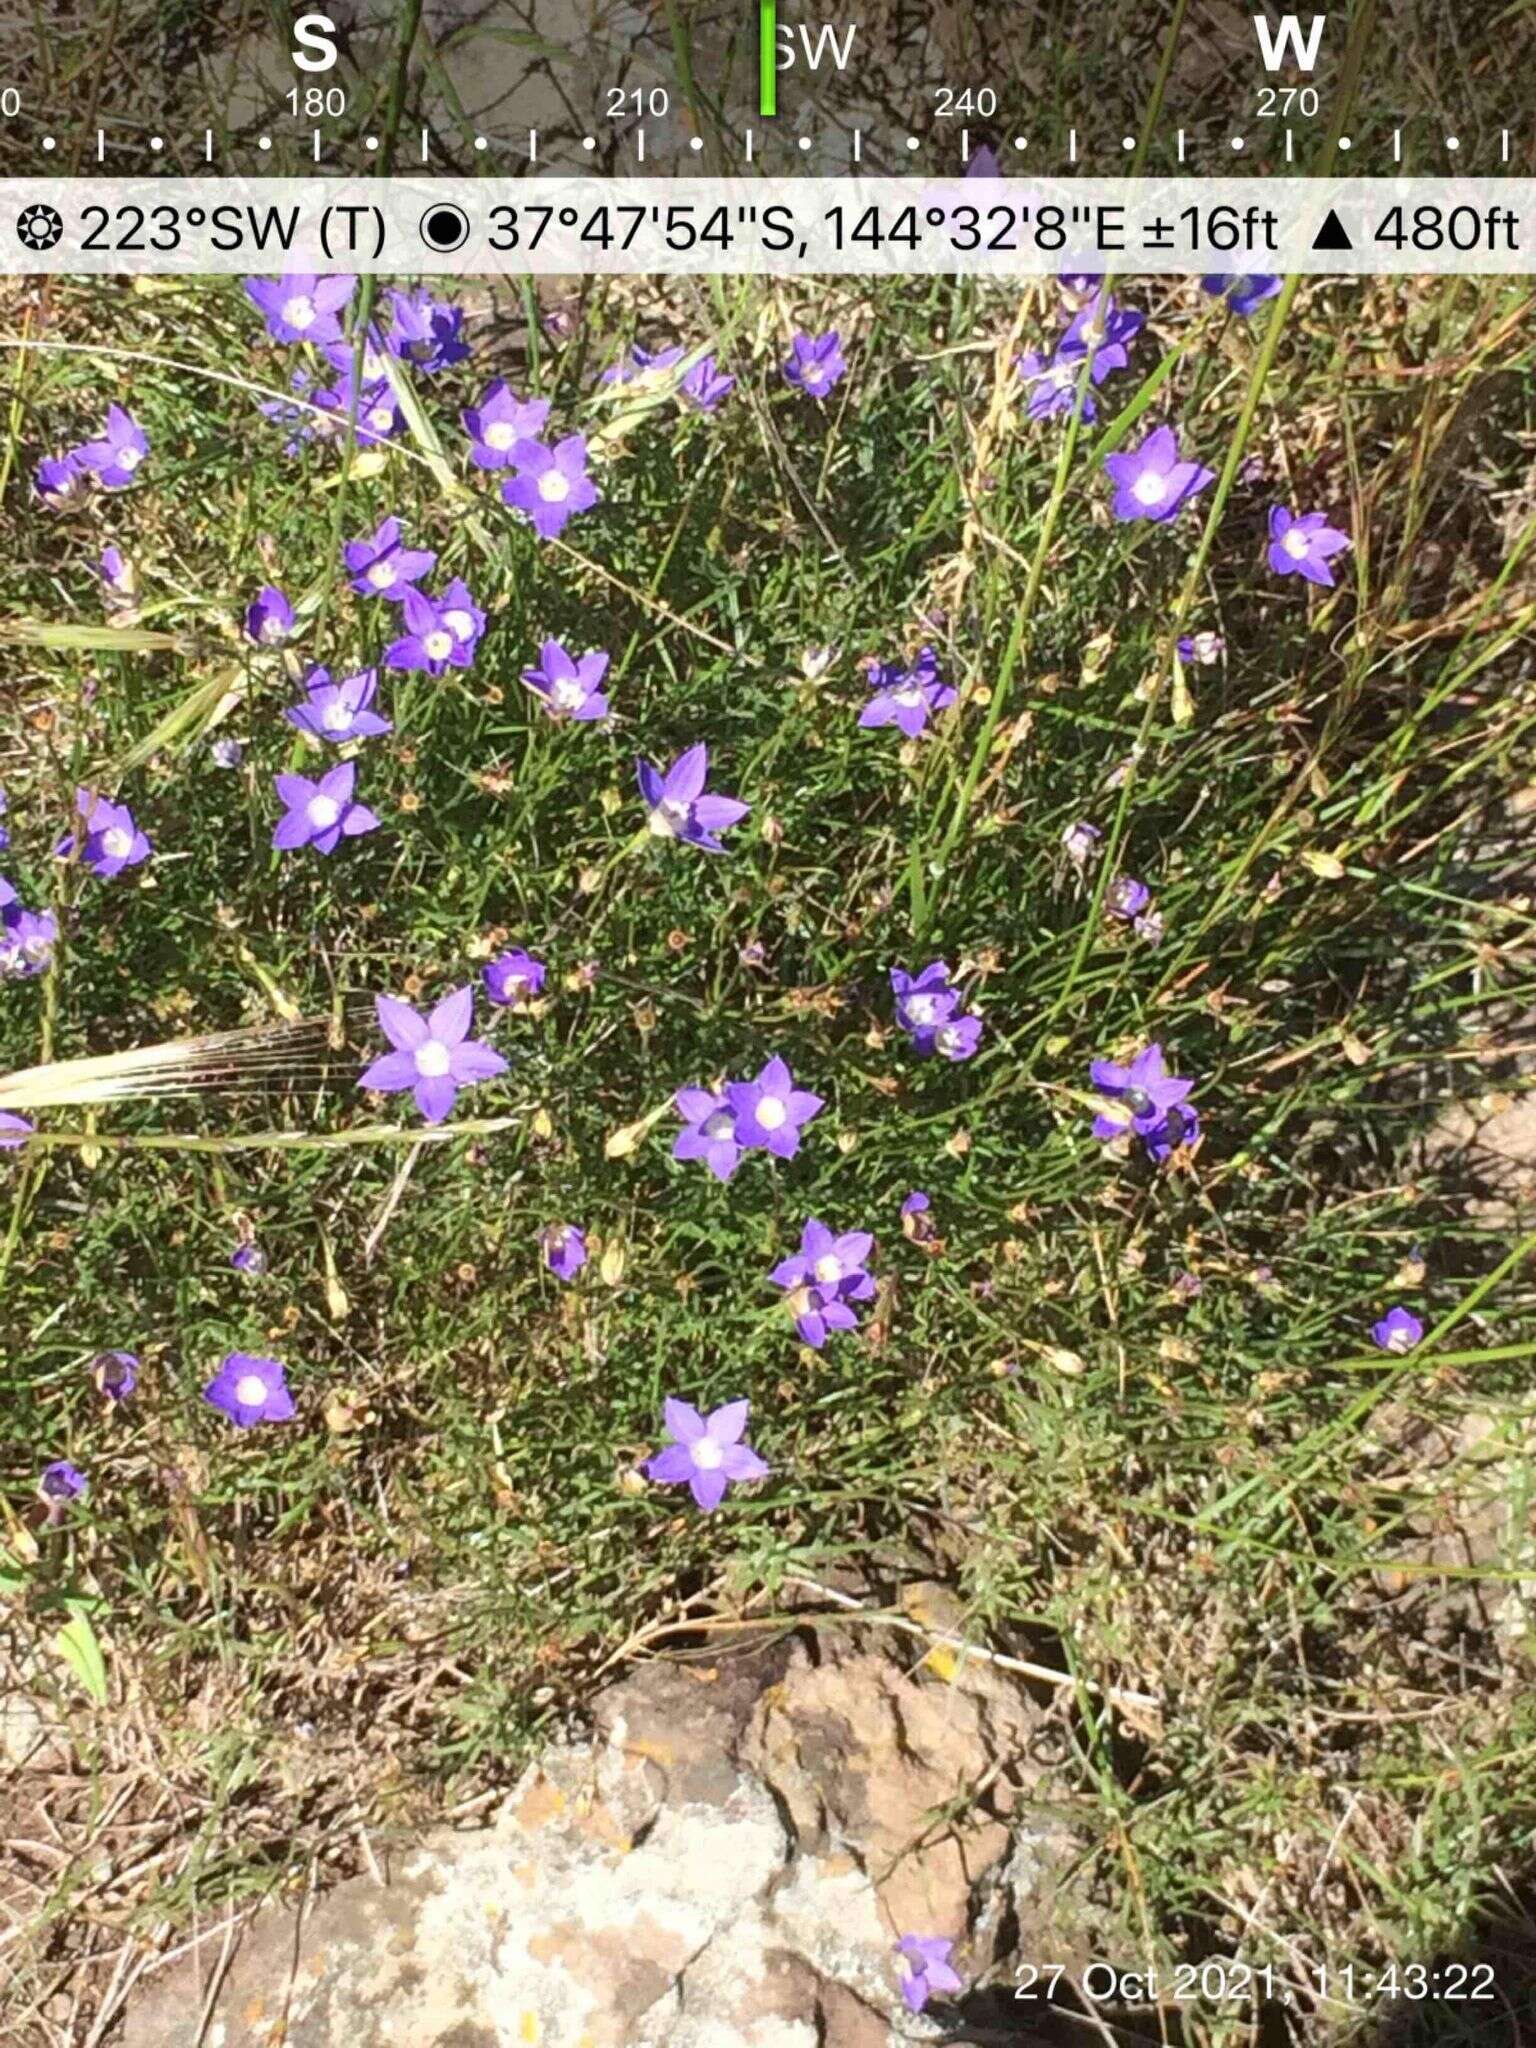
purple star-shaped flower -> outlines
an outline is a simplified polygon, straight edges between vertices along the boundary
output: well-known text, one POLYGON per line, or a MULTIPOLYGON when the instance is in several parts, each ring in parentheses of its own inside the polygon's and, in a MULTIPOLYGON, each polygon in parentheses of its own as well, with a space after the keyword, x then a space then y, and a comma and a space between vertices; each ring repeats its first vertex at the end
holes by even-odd
POLYGON ((1193 1105, 1185 1104, 1170 1109, 1161 1123, 1154 1129, 1142 1135, 1142 1142, 1149 1157, 1157 1164, 1162 1164, 1177 1151, 1193 1147, 1200 1136, 1200 1118, 1193 1105))
MULTIPOLYGON (((1025 415, 1033 421, 1071 412, 1081 368, 1081 358, 1069 358, 1059 355, 1049 359, 1031 350, 1016 359, 1017 374, 1029 388, 1025 415)), ((1090 392, 1084 392, 1080 417, 1091 423, 1097 416, 1096 404, 1090 392)), ((1096 354, 1089 374, 1091 383, 1098 385, 1109 372, 1107 367, 1101 368, 1101 357, 1096 354)))
POLYGON ((797 333, 793 338, 790 356, 782 366, 785 381, 808 397, 822 399, 845 374, 848 365, 842 353, 839 332, 832 330, 818 337, 797 333))
POLYGON ((61 457, 41 459, 34 471, 34 489, 41 500, 53 510, 68 510, 81 503, 88 495, 94 480, 93 473, 81 460, 78 451, 71 450, 61 457))
POLYGON ((373 1061, 360 1076, 360 1087, 388 1092, 412 1091, 418 1110, 429 1124, 440 1123, 451 1113, 459 1088, 488 1080, 507 1071, 508 1061, 491 1047, 467 1037, 473 1021, 473 987, 468 985, 442 998, 425 1018, 404 1001, 381 995, 375 999, 379 1024, 393 1049, 373 1061))
POLYGON ((428 375, 466 360, 471 352, 462 338, 463 312, 459 307, 433 299, 426 291, 407 293, 391 289, 392 323, 386 343, 396 357, 411 363, 428 375))
MULTIPOLYGON (((97 876, 107 880, 150 857, 151 843, 138 827, 127 806, 113 804, 81 787, 77 792, 76 807, 84 823, 84 840, 81 857, 97 876)), ((76 851, 77 833, 66 833, 54 847, 59 858, 71 858, 76 851)))
POLYGON ((542 431, 550 410, 549 400, 519 398, 502 379, 489 386, 477 407, 465 409, 460 416, 471 441, 470 458, 477 467, 490 470, 510 467, 517 442, 535 440, 542 431))
POLYGON ((91 1373, 98 1390, 114 1405, 130 1397, 136 1388, 140 1361, 136 1355, 120 1350, 109 1350, 98 1353, 92 1362, 91 1373))
POLYGON ((1268 523, 1269 541, 1267 557, 1270 568, 1279 575, 1298 575, 1317 585, 1333 588, 1335 579, 1328 565, 1331 558, 1351 546, 1349 536, 1332 526, 1323 512, 1315 512, 1294 516, 1284 506, 1276 505, 1270 510, 1268 523))
POLYGON ((61 1509, 66 1505, 83 1497, 88 1490, 88 1482, 77 1466, 68 1461, 63 1460, 50 1463, 40 1475, 38 1486, 39 1497, 53 1509, 61 1509))
POLYGON ((434 676, 441 676, 448 666, 468 667, 473 658, 474 642, 460 640, 435 602, 413 588, 407 588, 403 596, 402 619, 407 631, 390 644, 384 655, 385 667, 398 670, 423 670, 434 676))
POLYGON ((263 1422, 284 1422, 293 1420, 297 1410, 287 1386, 284 1367, 277 1359, 238 1352, 228 1353, 218 1373, 203 1389, 202 1398, 240 1428, 249 1428, 263 1422))
POLYGON ((120 489, 130 484, 149 450, 148 437, 124 408, 112 403, 108 409, 104 435, 83 445, 75 452, 79 462, 92 471, 101 485, 108 489, 120 489))
POLYGON ((279 774, 274 778, 276 793, 287 809, 274 830, 272 847, 284 851, 312 845, 320 854, 330 855, 343 837, 352 838, 376 829, 381 822, 373 811, 353 798, 356 764, 348 760, 314 781, 299 774, 279 774))
POLYGON ((526 514, 541 538, 556 538, 572 516, 597 504, 600 494, 587 473, 587 442, 579 433, 562 438, 552 448, 533 438, 515 443, 511 454, 516 474, 501 486, 503 503, 526 514))
POLYGON ((350 299, 356 283, 354 277, 290 274, 278 279, 246 278, 245 292, 264 317, 270 337, 279 342, 337 343, 342 337, 340 314, 350 299))
POLYGON ((546 966, 524 950, 514 948, 489 962, 482 973, 488 999, 495 1005, 512 1009, 521 1008, 540 994, 547 978, 546 966))
POLYGON ((576 1226, 567 1224, 548 1225, 539 1235, 547 1266, 560 1280, 569 1281, 589 1262, 585 1233, 576 1226))
POLYGON ((876 693, 860 713, 858 724, 866 728, 880 727, 895 723, 905 736, 915 739, 925 727, 930 716, 950 707, 956 700, 956 692, 940 679, 935 651, 925 645, 910 668, 903 670, 897 665, 876 664, 871 668, 869 680, 876 693))
POLYGON ((795 1318, 798 1335, 813 1349, 822 1349, 830 1332, 857 1328, 857 1317, 849 1303, 872 1298, 877 1289, 865 1266, 875 1240, 867 1231, 836 1235, 817 1218, 811 1218, 804 1224, 800 1252, 781 1261, 769 1276, 774 1284, 789 1291, 787 1305, 795 1318))
POLYGON ((401 524, 397 517, 386 518, 371 538, 345 543, 342 557, 353 579, 351 587, 360 594, 382 596, 397 602, 424 575, 434 567, 438 556, 432 551, 407 549, 401 542, 401 524))
POLYGON ((1179 460, 1177 440, 1173 430, 1165 426, 1154 430, 1133 452, 1109 454, 1103 464, 1116 489, 1112 512, 1118 520, 1148 519, 1157 522, 1167 521, 1213 480, 1214 472, 1195 463, 1179 460))
POLYGON ((318 739, 338 744, 356 739, 387 734, 393 730, 392 723, 370 708, 377 691, 377 671, 368 668, 333 684, 326 668, 314 667, 304 680, 308 695, 302 704, 286 709, 285 716, 290 723, 318 739))
POLYGON ((667 1398, 663 1411, 666 1430, 672 1441, 643 1464, 640 1470, 653 1483, 665 1485, 687 1484, 697 1505, 707 1513, 718 1507, 729 1484, 762 1478, 770 1471, 766 1463, 743 1439, 751 1404, 744 1399, 718 1406, 706 1418, 693 1405, 676 1398, 667 1398))
POLYGON ((1403 1306, 1395 1306, 1371 1328, 1371 1336, 1378 1348, 1386 1352, 1401 1355, 1410 1351, 1420 1343, 1424 1334, 1423 1323, 1403 1306))
POLYGON ((594 651, 575 659, 558 641, 550 639, 541 644, 539 664, 520 671, 523 682, 541 697, 552 716, 586 722, 606 720, 610 715, 609 701, 600 688, 611 659, 606 652, 594 651))
POLYGON ((315 391, 312 403, 327 416, 327 431, 341 434, 350 420, 359 446, 376 446, 391 439, 402 429, 403 419, 393 390, 385 377, 365 381, 358 390, 354 407, 351 372, 344 372, 334 387, 315 391))
POLYGON ((604 370, 598 382, 605 386, 623 385, 661 376, 682 358, 684 351, 681 345, 657 351, 650 351, 637 345, 632 347, 628 356, 604 370))
POLYGON ((731 1178, 740 1160, 742 1149, 736 1138, 736 1116, 725 1094, 699 1088, 682 1088, 674 1095, 674 1103, 686 1126, 674 1141, 672 1156, 680 1161, 703 1160, 716 1179, 725 1182, 731 1178))
POLYGON ((247 1242, 238 1245, 231 1254, 229 1261, 231 1268, 251 1277, 259 1277, 265 1274, 268 1268, 268 1258, 266 1253, 256 1242, 247 1242))
POLYGON ((901 1988, 904 2001, 912 2012, 922 2012, 933 1993, 959 1993, 964 1983, 948 1961, 954 1942, 943 1938, 906 1935, 895 1945, 902 1962, 901 1988))
POLYGON ((708 354, 699 359, 685 374, 679 387, 679 398, 692 409, 701 412, 713 412, 735 386, 738 379, 718 369, 714 355, 708 354))
POLYGON ((960 1001, 959 993, 950 986, 948 968, 943 960, 931 962, 914 977, 901 967, 890 970, 890 983, 896 999, 896 1019, 901 1028, 911 1033, 934 1029, 952 1016, 960 1001))
POLYGON ((663 773, 644 759, 637 760, 637 780, 647 808, 649 830, 654 836, 676 838, 716 854, 725 850, 715 835, 748 815, 751 807, 736 799, 703 791, 707 772, 707 747, 701 743, 689 749, 663 773))
POLYGON ((914 1032, 913 1047, 921 1055, 934 1053, 955 1063, 966 1061, 975 1054, 984 1030, 983 1020, 974 1014, 946 1020, 931 1032, 914 1032))
POLYGON ((1194 1081, 1168 1074, 1161 1045, 1153 1043, 1125 1065, 1099 1059, 1091 1063, 1091 1077, 1098 1092, 1107 1099, 1106 1107, 1094 1118, 1093 1136, 1107 1142, 1134 1130, 1151 1148, 1154 1137, 1170 1140, 1165 1150, 1183 1141, 1183 1133, 1193 1121, 1194 1113, 1183 1108, 1194 1081), (1174 1131, 1165 1128, 1176 1117, 1174 1131))
POLYGON ((245 616, 245 630, 249 639, 258 646, 281 646, 290 635, 295 623, 295 616, 291 603, 280 588, 269 585, 262 588, 247 610, 245 616))
POLYGON ((1100 366, 1104 365, 1104 374, 1126 367, 1129 361, 1128 347, 1145 325, 1145 315, 1140 310, 1119 307, 1111 296, 1098 298, 1075 314, 1058 345, 1058 354, 1063 358, 1080 360, 1095 343, 1093 381, 1098 383, 1100 366))
POLYGON ((13 904, 5 909, 0 927, 0 977, 11 979, 32 978, 44 972, 50 963, 57 938, 57 923, 53 913, 28 911, 13 904))
POLYGON ((1244 317, 1251 315, 1260 304, 1278 295, 1283 280, 1277 275, 1262 274, 1242 275, 1207 274, 1200 278, 1201 289, 1211 296, 1225 297, 1232 311, 1244 317))
POLYGON ((798 1152, 802 1127, 815 1118, 824 1106, 823 1097, 795 1087, 790 1070, 781 1057, 770 1058, 754 1081, 727 1083, 725 1093, 736 1120, 735 1141, 744 1149, 766 1149, 781 1158, 793 1157, 798 1152))

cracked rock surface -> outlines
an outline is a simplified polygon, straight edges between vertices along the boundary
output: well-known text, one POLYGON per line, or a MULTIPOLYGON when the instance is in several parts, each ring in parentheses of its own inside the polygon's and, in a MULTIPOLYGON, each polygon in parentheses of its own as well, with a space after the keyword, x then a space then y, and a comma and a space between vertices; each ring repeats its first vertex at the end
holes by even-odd
POLYGON ((796 1639, 708 1665, 650 1664, 597 1699, 590 1738, 552 1748, 525 1774, 488 1831, 439 1831, 393 1860, 385 1876, 350 1879, 299 1913, 275 1906, 256 1915, 221 1978, 216 1940, 162 1974, 129 2015, 124 2048, 584 2048, 878 2048, 894 2039, 933 2039, 938 2027, 904 2009, 891 1950, 899 1932, 942 1933, 956 1940, 955 1963, 970 1981, 1026 1933, 1064 1962, 1086 1952, 1063 1871, 1077 1844, 1027 1806, 1041 1710, 984 1666, 967 1664, 953 1683, 903 1666, 877 1650, 796 1639))

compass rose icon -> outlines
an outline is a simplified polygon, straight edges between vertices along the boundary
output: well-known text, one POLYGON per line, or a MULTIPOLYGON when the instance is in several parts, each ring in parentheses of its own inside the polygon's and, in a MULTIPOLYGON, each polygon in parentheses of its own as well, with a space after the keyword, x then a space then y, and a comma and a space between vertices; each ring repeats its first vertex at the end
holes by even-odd
POLYGON ((55 247, 63 237, 64 223, 62 216, 56 209, 45 203, 36 203, 26 207, 17 217, 16 233, 23 246, 32 252, 44 252, 55 247))

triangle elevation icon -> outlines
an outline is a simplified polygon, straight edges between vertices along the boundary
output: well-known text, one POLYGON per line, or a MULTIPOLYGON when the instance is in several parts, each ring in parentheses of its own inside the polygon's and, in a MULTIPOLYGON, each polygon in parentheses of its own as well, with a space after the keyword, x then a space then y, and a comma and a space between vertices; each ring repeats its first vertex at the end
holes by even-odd
POLYGON ((1354 246, 1336 210, 1330 208, 1312 244, 1313 250, 1339 251, 1352 250, 1354 246))

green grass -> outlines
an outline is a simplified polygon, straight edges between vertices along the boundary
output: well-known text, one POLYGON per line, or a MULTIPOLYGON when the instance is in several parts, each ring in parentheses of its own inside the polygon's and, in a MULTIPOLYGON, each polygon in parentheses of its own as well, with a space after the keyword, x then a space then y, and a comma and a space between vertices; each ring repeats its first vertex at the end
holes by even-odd
POLYGON ((0 993, 0 1071, 274 1016, 274 991, 308 1016, 380 990, 431 1000, 511 942, 551 963, 543 1014, 481 1023, 515 1064, 460 1109, 506 1125, 414 1150, 410 1107, 368 1108, 354 1078, 378 1043, 364 1012, 330 1071, 258 1096, 126 1107, 40 1118, 55 1142, 0 1165, 0 1467, 22 1582, 3 1627, 31 1688, 72 1713, 82 1787, 68 1839, 121 1850, 101 1786, 130 1772, 161 1864, 147 1891, 94 1872, 42 1888, 17 2010, 32 2012, 62 1960, 357 1852, 353 1822, 417 1818, 504 1781, 625 1647, 853 1563, 882 1588, 941 1569, 977 1638, 1073 1675, 1062 1797, 1113 1912, 1155 1958, 1225 1947, 1305 1988, 1308 1964, 1418 1959, 1462 1934, 1495 1869, 1528 1855, 1536 1729, 1518 1687, 1530 1645, 1477 1617, 1529 1564, 1511 1549, 1387 1594, 1378 1580, 1409 1515, 1456 1496, 1413 1432, 1481 1415, 1514 1437, 1531 1388, 1529 1239, 1466 1212, 1466 1161, 1417 1149, 1446 1102, 1515 1086, 1533 914, 1502 803, 1529 775, 1533 395, 1528 301, 1496 283, 1305 285, 1245 325, 1175 281, 1123 283, 1153 324, 1077 439, 990 408, 1000 341, 1052 332, 1054 289, 898 280, 786 294, 755 285, 591 290, 569 344, 529 331, 520 302, 485 295, 475 365, 416 386, 441 449, 398 447, 375 476, 331 448, 290 460, 230 374, 280 390, 287 372, 232 283, 60 284, 11 352, 3 598, 6 627, 7 872, 30 902, 56 893, 67 934, 53 975, 0 993), (471 672, 384 680, 395 733, 361 749, 360 788, 385 828, 329 859, 271 853, 272 775, 300 758, 283 664, 238 640, 237 613, 266 579, 316 599, 300 654, 344 673, 378 658, 390 620, 337 577, 337 545, 393 510, 493 614, 471 672), (719 333, 743 387, 707 422, 653 407, 613 439, 601 507, 542 545, 462 466, 457 413, 494 373, 551 398, 561 431, 598 424, 591 379, 624 337, 719 333), (727 1188, 670 1161, 670 1113, 624 1158, 606 1142, 685 1085, 754 1071, 776 1050, 829 1105, 791 1165, 750 1158, 727 1188), (1191 1167, 1152 1177, 1089 1137, 1088 1060, 1156 1038, 1195 1077, 1207 1136, 1191 1167), (629 1487, 671 1391, 705 1404, 745 1395, 773 1477, 702 1520, 677 1495, 629 1487), (802 1353, 765 1277, 809 1216, 878 1233, 877 1333, 802 1353), (635 840, 634 753, 663 761, 706 738, 716 785, 753 803, 724 860, 635 840), (1109 524, 1101 455, 1166 416, 1227 485, 1168 530, 1109 524), (130 401, 155 451, 134 491, 63 523, 28 500, 30 463, 91 430, 110 395, 130 401), (964 962, 988 1035, 968 1066, 915 1063, 892 1028, 887 969, 964 962), (965 701, 923 746, 857 728, 860 658, 932 639, 965 701), (120 765, 156 860, 112 885, 49 860, 77 780, 120 765), (517 681, 545 634, 613 653, 611 730, 552 726, 517 681), (1335 511, 1357 543, 1325 597, 1263 567, 1262 517, 1274 499, 1335 511), (230 1347, 284 1357, 302 1420, 238 1437, 197 1396, 230 1347), (785 392, 775 369, 791 319, 844 329, 853 372, 823 412, 785 392), (102 618, 91 562, 107 537, 141 563, 149 647, 65 634, 102 618), (89 1600, 112 1704, 94 1711, 51 1646, 66 1593, 89 1600), (62 1532, 19 1535, 39 1466, 66 1454, 90 1471, 92 1498, 62 1532), (539 1266, 538 1230, 574 1220, 623 1260, 564 1289, 539 1266), (1099 898, 1117 868, 1148 880, 1167 924, 1155 951, 1110 927, 1099 898), (144 1355, 142 1392, 105 1417, 85 1367, 105 1345, 144 1355), (1432 1331, 1406 1361, 1373 1352, 1366 1330, 1398 1298, 1432 1331), (1115 858, 1079 881, 1058 839, 1081 816, 1111 833, 1115 858), (1172 675, 1178 624, 1225 632, 1227 665, 1172 675), (233 680, 244 765, 209 763, 209 709, 233 680), (904 1244, 896 1212, 911 1187, 932 1195, 942 1255, 904 1244), (272 1259, 255 1283, 227 1269, 242 1217, 272 1259), (1156 1695, 1154 1719, 1108 1711, 1096 1686, 1156 1695), (823 643, 838 657, 813 683, 801 655, 823 643))

